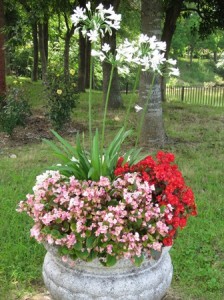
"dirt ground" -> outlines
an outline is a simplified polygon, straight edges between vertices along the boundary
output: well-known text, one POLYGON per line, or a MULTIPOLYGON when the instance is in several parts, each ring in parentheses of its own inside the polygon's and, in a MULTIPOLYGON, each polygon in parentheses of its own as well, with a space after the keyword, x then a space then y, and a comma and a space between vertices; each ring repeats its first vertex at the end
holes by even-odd
MULTIPOLYGON (((51 139, 54 137, 50 131, 52 128, 52 126, 46 116, 45 116, 40 112, 36 112, 28 118, 25 127, 19 126, 14 129, 12 136, 10 136, 4 132, 0 132, 0 153, 2 149, 15 148, 13 147, 22 146, 28 144, 36 143, 41 142, 41 140, 45 138, 47 139, 51 139)), ((69 123, 71 124, 66 125, 64 129, 58 132, 64 136, 73 135, 80 131, 85 131, 86 127, 84 125, 73 122, 69 123)))

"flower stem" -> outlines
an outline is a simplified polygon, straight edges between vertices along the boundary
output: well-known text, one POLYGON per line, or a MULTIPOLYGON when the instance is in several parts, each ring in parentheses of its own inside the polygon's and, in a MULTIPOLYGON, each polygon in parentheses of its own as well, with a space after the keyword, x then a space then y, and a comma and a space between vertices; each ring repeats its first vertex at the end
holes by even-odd
POLYGON ((106 118, 108 106, 109 99, 111 87, 115 66, 116 65, 112 64, 110 75, 108 86, 106 97, 105 104, 104 112, 103 123, 102 131, 101 148, 101 155, 103 158, 103 152, 104 142, 105 134, 106 118))
POLYGON ((143 111, 141 115, 141 119, 139 123, 137 131, 137 135, 135 145, 135 149, 138 146, 141 132, 146 113, 150 99, 151 99, 152 91, 154 85, 156 74, 154 74, 152 80, 150 88, 148 94, 146 102, 144 106, 144 107, 143 111))
POLYGON ((138 69, 136 78, 133 89, 131 98, 129 102, 128 108, 127 110, 125 119, 124 124, 124 128, 126 128, 128 119, 130 114, 130 110, 133 105, 134 100, 135 98, 135 94, 138 82, 139 82, 140 74, 141 70, 141 66, 139 66, 138 69))
POLYGON ((90 144, 90 148, 91 150, 92 142, 92 90, 93 74, 93 58, 90 54, 90 73, 89 90, 89 134, 90 144))

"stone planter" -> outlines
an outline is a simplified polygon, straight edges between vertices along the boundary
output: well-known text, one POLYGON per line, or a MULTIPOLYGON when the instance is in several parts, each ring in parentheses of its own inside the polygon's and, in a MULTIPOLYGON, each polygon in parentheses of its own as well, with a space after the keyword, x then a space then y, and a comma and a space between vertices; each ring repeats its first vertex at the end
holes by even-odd
POLYGON ((71 261, 64 263, 59 256, 56 248, 47 247, 48 252, 45 257, 43 268, 43 276, 45 284, 51 295, 54 300, 91 300, 95 299, 100 300, 136 300, 140 299, 147 300, 160 300, 165 294, 171 283, 173 270, 169 252, 170 247, 164 247, 162 254, 158 260, 145 260, 140 267, 136 267, 128 260, 122 259, 114 266, 109 268, 102 266, 97 259, 87 263, 78 259, 73 266, 71 266, 71 261))

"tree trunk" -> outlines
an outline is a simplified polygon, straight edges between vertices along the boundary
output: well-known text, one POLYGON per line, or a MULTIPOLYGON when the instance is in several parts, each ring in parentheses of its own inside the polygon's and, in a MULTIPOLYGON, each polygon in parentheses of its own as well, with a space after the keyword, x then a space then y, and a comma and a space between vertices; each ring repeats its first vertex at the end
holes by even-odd
POLYGON ((67 30, 65 36, 64 54, 64 77, 66 81, 69 80, 70 75, 69 72, 69 60, 70 42, 71 38, 74 32, 75 28, 74 24, 73 23, 70 29, 68 19, 66 14, 65 12, 64 16, 67 30))
MULTIPOLYGON (((111 108, 116 109, 121 107, 122 106, 122 102, 120 90, 118 72, 116 68, 115 68, 111 85, 111 88, 109 98, 108 106, 111 108)), ((111 65, 105 62, 103 64, 103 93, 104 101, 105 101, 107 93, 109 80, 111 72, 111 65)), ((111 47, 111 51, 113 54, 116 48, 116 34, 114 31, 112 36, 106 35, 103 40, 104 43, 108 43, 111 47)))
POLYGON ((79 36, 79 61, 78 78, 78 88, 79 92, 85 92, 85 87, 86 85, 85 80, 86 62, 85 54, 86 50, 86 42, 80 31, 79 36))
POLYGON ((37 26, 37 22, 34 22, 32 25, 32 30, 33 46, 33 64, 32 77, 32 81, 37 81, 38 79, 38 35, 37 26))
POLYGON ((189 50, 190 61, 188 62, 190 62, 190 66, 192 66, 193 58, 193 53, 194 49, 192 45, 190 45, 189 50))
MULTIPOLYGON (((88 89, 89 89, 90 83, 90 65, 91 49, 91 45, 90 41, 86 39, 85 42, 85 88, 88 89)), ((94 87, 94 82, 93 83, 93 89, 94 87)), ((94 77, 93 80, 94 81, 94 77)))
MULTIPOLYGON (((162 33, 161 40, 166 42, 166 47, 165 58, 168 59, 172 40, 176 27, 176 23, 179 16, 180 16, 181 10, 184 0, 174 0, 168 4, 166 10, 165 20, 162 33)), ((161 85, 162 101, 166 102, 166 78, 162 76, 161 81, 161 85)))
POLYGON ((217 62, 217 51, 214 51, 213 54, 213 59, 216 64, 217 62))
POLYGON ((42 73, 42 78, 43 82, 46 82, 47 66, 47 62, 45 49, 44 36, 44 25, 40 23, 38 23, 38 27, 39 41, 39 48, 41 61, 42 73))
POLYGON ((49 23, 48 21, 48 17, 45 16, 44 18, 43 31, 43 36, 44 48, 46 60, 47 63, 48 61, 48 41, 49 37, 48 28, 49 23))
POLYGON ((2 30, 3 30, 4 24, 4 9, 3 0, 0 0, 0 108, 3 104, 1 100, 1 97, 5 97, 4 96, 6 93, 6 70, 5 62, 4 43, 4 34, 2 30))
MULTIPOLYGON (((155 82, 145 118, 141 135, 140 141, 143 147, 156 146, 163 146, 165 142, 166 135, 165 135, 162 112, 161 94, 160 81, 159 75, 155 80, 155 82)), ((161 26, 163 7, 163 0, 142 0, 141 16, 142 32, 150 36, 155 35, 159 39, 161 36, 161 26)), ((146 102, 149 95, 150 87, 152 80, 153 75, 145 72, 141 75, 139 93, 140 100, 143 106, 146 102)))

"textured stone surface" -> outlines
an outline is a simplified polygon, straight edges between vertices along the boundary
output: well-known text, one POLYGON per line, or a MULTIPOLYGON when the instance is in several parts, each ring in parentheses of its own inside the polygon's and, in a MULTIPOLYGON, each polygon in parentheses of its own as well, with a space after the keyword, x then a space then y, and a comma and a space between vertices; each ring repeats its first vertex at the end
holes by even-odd
POLYGON ((86 263, 82 261, 76 261, 75 266, 71 266, 62 262, 61 259, 54 250, 49 249, 45 257, 43 269, 43 276, 45 284, 51 295, 54 300, 129 300, 158 300, 162 299, 171 283, 173 270, 170 257, 167 249, 165 248, 159 260, 147 260, 138 268, 132 265, 130 261, 126 260, 121 260, 112 268, 103 267, 97 259, 90 263, 86 263))

